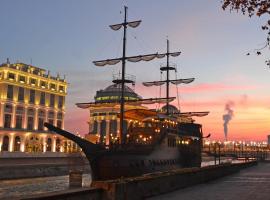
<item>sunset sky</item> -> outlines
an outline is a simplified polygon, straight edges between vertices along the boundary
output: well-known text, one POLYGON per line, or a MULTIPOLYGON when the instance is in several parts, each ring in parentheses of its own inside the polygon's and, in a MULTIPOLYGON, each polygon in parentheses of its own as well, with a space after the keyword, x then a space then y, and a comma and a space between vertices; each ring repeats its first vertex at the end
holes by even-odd
MULTIPOLYGON (((211 133, 211 139, 224 139, 223 126, 223 115, 227 113, 224 108, 227 102, 231 103, 234 114, 228 125, 228 140, 265 140, 270 131, 270 70, 264 63, 269 53, 269 49, 260 56, 256 56, 253 50, 262 46, 266 38, 266 33, 259 28, 266 22, 266 18, 249 18, 240 14, 222 10, 220 1, 214 0, 135 0, 46 0, 0 0, 1 15, 0 20, 0 62, 4 63, 8 57, 13 62, 17 61, 31 64, 49 70, 53 73, 65 74, 69 83, 66 105, 65 128, 70 131, 77 131, 83 134, 88 132, 87 122, 89 111, 76 108, 75 103, 92 101, 96 91, 111 85, 112 74, 120 71, 120 64, 115 66, 100 68, 93 66, 92 61, 110 58, 121 57, 122 31, 112 31, 108 25, 121 23, 123 19, 123 6, 128 5, 128 20, 142 20, 141 25, 135 29, 128 29, 127 56, 160 52, 166 51, 166 36, 170 41, 171 51, 182 51, 181 56, 171 59, 172 63, 177 65, 178 73, 177 78, 196 78, 193 83, 179 86, 181 112, 196 111, 210 111, 209 116, 202 118, 197 118, 196 121, 203 124, 204 135, 211 133), (246 56, 247 52, 251 52, 251 56, 246 56)), ((143 97, 159 97, 159 88, 143 88, 141 81, 160 80, 159 65, 166 63, 164 59, 150 62, 143 62, 127 65, 127 73, 136 75, 136 82, 135 91, 143 97)), ((176 96, 176 89, 174 85, 172 92, 176 96)))

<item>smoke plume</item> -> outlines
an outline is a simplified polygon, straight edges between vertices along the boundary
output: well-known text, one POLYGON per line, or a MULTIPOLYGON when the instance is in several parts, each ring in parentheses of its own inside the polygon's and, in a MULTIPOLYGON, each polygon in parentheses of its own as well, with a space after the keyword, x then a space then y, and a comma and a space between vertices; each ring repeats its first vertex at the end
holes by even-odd
POLYGON ((224 125, 224 131, 225 139, 227 142, 228 130, 228 125, 230 120, 231 120, 233 116, 233 112, 232 108, 234 104, 234 102, 232 101, 230 101, 226 103, 225 107, 225 111, 227 111, 227 114, 224 114, 223 117, 224 122, 223 127, 224 125))

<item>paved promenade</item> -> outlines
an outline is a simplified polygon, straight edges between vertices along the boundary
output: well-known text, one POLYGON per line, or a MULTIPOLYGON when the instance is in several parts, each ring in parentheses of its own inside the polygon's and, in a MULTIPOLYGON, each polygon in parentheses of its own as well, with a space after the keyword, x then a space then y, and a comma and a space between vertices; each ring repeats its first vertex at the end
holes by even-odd
POLYGON ((222 178, 217 180, 187 188, 178 190, 174 192, 151 198, 148 200, 163 200, 167 199, 172 200, 225 200, 265 200, 270 199, 270 162, 268 163, 261 163, 256 166, 246 169, 245 169, 240 172, 233 175, 222 178))

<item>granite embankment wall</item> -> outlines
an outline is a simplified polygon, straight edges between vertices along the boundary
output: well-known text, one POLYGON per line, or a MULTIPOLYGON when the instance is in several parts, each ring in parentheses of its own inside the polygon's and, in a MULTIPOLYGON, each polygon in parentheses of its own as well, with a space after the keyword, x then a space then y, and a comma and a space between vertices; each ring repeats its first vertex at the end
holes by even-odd
POLYGON ((119 180, 103 181, 93 182, 92 184, 94 188, 88 189, 84 188, 73 190, 64 191, 60 193, 53 193, 24 198, 24 200, 31 200, 35 199, 40 200, 84 200, 88 199, 101 200, 140 200, 149 197, 158 195, 182 188, 209 181, 234 173, 244 168, 256 165, 258 163, 255 161, 246 163, 230 164, 226 164, 214 166, 210 166, 201 168, 180 169, 167 172, 151 174, 139 177, 131 178, 127 178, 119 180))
POLYGON ((0 180, 26 178, 40 177, 53 176, 68 175, 69 171, 75 169, 82 170, 88 174, 90 170, 89 165, 86 159, 81 156, 82 155, 77 153, 75 154, 58 154, 60 155, 52 154, 40 154, 32 155, 22 154, 18 155, 14 154, 4 155, 0 154, 0 180))

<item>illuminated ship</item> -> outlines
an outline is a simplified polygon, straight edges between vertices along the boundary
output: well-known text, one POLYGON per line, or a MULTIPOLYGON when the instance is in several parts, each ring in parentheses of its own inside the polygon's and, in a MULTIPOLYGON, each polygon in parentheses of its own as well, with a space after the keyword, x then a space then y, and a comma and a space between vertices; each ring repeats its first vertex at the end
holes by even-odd
POLYGON ((125 7, 125 15, 123 23, 109 26, 114 30, 124 29, 123 46, 123 56, 119 58, 96 61, 92 62, 97 66, 114 65, 122 61, 122 69, 121 78, 114 79, 113 83, 121 85, 121 95, 119 99, 108 103, 97 102, 89 103, 79 103, 80 107, 107 105, 107 106, 120 105, 120 112, 118 116, 120 119, 120 129, 113 141, 105 142, 101 140, 95 143, 89 141, 76 136, 73 134, 56 127, 48 123, 43 124, 49 129, 75 142, 79 145, 89 161, 92 171, 92 180, 104 180, 128 177, 138 176, 159 171, 167 171, 172 169, 190 167, 201 167, 202 131, 202 125, 194 123, 193 116, 205 116, 209 112, 195 112, 181 113, 170 104, 168 104, 176 98, 169 96, 169 88, 170 84, 187 84, 192 82, 195 78, 169 80, 169 72, 176 69, 169 64, 169 58, 179 56, 180 52, 169 53, 169 42, 167 39, 167 52, 162 54, 159 53, 126 57, 126 31, 127 27, 136 28, 142 21, 137 21, 127 22, 127 7, 125 7), (154 85, 159 86, 166 84, 166 98, 157 98, 129 100, 125 100, 124 95, 125 84, 134 83, 125 74, 126 61, 132 62, 147 61, 159 58, 167 58, 167 64, 159 69, 167 74, 166 80, 162 81, 144 82, 143 85, 149 87, 154 85), (137 109, 125 110, 125 103, 137 105, 156 103, 166 103, 162 110, 158 111, 147 109, 137 109), (129 120, 129 125, 125 130, 124 125, 124 120, 129 120))

